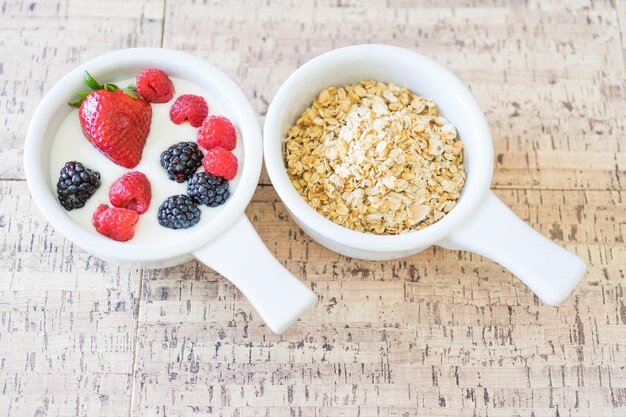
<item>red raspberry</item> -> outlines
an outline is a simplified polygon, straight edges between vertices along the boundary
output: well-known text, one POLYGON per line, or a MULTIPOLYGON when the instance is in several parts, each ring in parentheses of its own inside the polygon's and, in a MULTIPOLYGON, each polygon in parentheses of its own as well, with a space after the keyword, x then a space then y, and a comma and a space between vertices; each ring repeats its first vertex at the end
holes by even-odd
POLYGON ((112 205, 116 207, 123 208, 135 211, 139 214, 142 214, 148 210, 151 198, 151 188, 150 183, 145 175, 140 172, 131 172, 124 175, 115 182, 114 182, 109 191, 109 197, 112 205))
POLYGON ((237 136, 234 126, 228 118, 220 116, 209 116, 204 121, 198 133, 198 144, 207 149, 212 149, 216 147, 221 147, 231 152, 235 148, 237 136))
POLYGON ((172 106, 170 112, 170 118, 174 124, 182 124, 185 120, 189 120, 190 124, 194 127, 200 127, 208 114, 208 105, 203 97, 189 94, 179 96, 172 106))
POLYGON ((139 215, 134 211, 122 208, 111 208, 103 204, 96 209, 92 218, 92 222, 98 233, 117 241, 126 241, 131 239, 134 235, 134 225, 138 222, 139 215))
POLYGON ((95 221, 96 223, 96 220, 100 215, 101 214, 109 208, 108 206, 104 204, 100 204, 96 209, 92 217, 92 221, 94 225, 95 226, 96 226, 95 221))
POLYGON ((202 162, 205 170, 214 176, 221 177, 227 180, 232 180, 235 176, 237 172, 238 162, 236 156, 229 151, 221 147, 215 147, 215 148, 208 150, 202 162))
POLYGON ((137 91, 141 97, 150 102, 159 103, 164 103, 172 99, 174 95, 174 85, 167 75, 163 71, 156 69, 146 69, 137 76, 136 83, 137 91))

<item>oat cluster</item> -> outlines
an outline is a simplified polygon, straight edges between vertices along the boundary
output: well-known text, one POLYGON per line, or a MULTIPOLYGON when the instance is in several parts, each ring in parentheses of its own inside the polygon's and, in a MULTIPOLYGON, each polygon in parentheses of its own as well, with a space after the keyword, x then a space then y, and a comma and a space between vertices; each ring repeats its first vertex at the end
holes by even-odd
POLYGON ((462 144, 453 125, 440 115, 434 101, 416 95, 407 89, 375 81, 363 81, 357 84, 340 88, 330 87, 320 92, 318 97, 301 115, 285 137, 285 158, 289 177, 294 186, 307 203, 333 222, 357 231, 379 234, 394 234, 421 229, 443 218, 455 205, 465 181, 462 144))

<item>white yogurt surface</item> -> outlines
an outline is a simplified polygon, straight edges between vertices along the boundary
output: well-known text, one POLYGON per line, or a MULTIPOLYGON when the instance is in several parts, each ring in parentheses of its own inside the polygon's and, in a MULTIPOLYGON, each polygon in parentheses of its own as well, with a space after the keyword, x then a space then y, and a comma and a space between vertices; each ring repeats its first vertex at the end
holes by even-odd
MULTIPOLYGON (((88 168, 99 172, 101 176, 101 185, 95 194, 89 199, 84 207, 66 212, 75 223, 97 235, 92 223, 92 216, 98 205, 105 204, 111 206, 108 195, 110 187, 116 180, 126 173, 136 171, 144 173, 150 181, 152 192, 152 198, 149 209, 141 215, 135 229, 135 236, 128 242, 139 243, 147 243, 181 237, 181 233, 194 230, 214 218, 223 210, 228 210, 230 198, 223 206, 212 208, 199 204, 202 213, 200 222, 189 229, 173 230, 159 225, 157 218, 157 209, 168 196, 186 194, 187 183, 178 183, 169 179, 164 168, 160 164, 160 154, 170 146, 183 141, 196 142, 198 128, 194 128, 187 122, 177 126, 169 118, 170 107, 181 94, 192 94, 204 97, 209 107, 209 115, 221 115, 230 118, 218 101, 205 90, 190 81, 178 78, 171 77, 175 88, 174 98, 168 102, 160 104, 152 103, 152 118, 150 132, 143 150, 141 162, 134 169, 128 169, 114 163, 98 150, 83 134, 78 115, 78 110, 72 111, 59 127, 51 147, 50 162, 50 180, 55 191, 60 171, 66 162, 75 160, 80 162, 88 168)), ((237 145, 233 152, 239 161, 237 176, 228 183, 231 195, 235 192, 241 175, 243 159, 243 146, 238 132, 237 145)), ((135 85, 135 78, 112 82, 120 87, 135 85)), ((203 171, 202 165, 197 172, 203 171)), ((205 149, 198 147, 205 153, 205 149)))

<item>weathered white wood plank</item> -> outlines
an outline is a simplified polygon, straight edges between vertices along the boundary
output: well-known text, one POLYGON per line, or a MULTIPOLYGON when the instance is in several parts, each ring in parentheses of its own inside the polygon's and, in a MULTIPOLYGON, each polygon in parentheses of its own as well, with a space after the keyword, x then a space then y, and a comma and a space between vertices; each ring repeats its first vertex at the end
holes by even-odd
POLYGON ((25 181, 0 181, 0 387, 0 415, 7 416, 119 416, 125 414, 130 405, 135 316, 139 294, 140 272, 132 268, 110 265, 87 254, 56 233, 39 212, 30 198, 25 181))
POLYGON ((345 259, 315 244, 295 226, 270 187, 259 189, 247 213, 276 257, 317 292, 320 303, 281 337, 271 334, 236 289, 213 271, 194 262, 165 270, 145 271, 141 309, 138 302, 141 271, 112 265, 92 257, 58 235, 32 205, 24 182, 1 179, 23 178, 21 149, 30 114, 46 90, 71 67, 105 51, 131 46, 159 46, 164 4, 158 0, 35 2, 11 0, 0 7, 0 214, 0 414, 11 416, 119 415, 328 416, 378 415, 383 416, 622 416, 626 414, 626 302, 624 297, 626 259, 624 197, 624 77, 618 18, 625 33, 623 1, 518 2, 461 0, 439 4, 424 0, 265 2, 167 1, 164 46, 190 51, 216 64, 242 85, 262 119, 273 94, 289 73, 308 59, 331 48, 362 42, 386 42, 419 50, 453 69, 473 90, 490 120, 496 151, 495 185, 501 198, 534 227, 581 255, 589 264, 589 274, 571 298, 559 308, 546 307, 503 268, 472 254, 432 249, 405 260, 379 263, 345 259))
MULTIPOLYGON (((387 2, 322 0, 254 2, 240 0, 232 2, 183 0, 168 2, 164 46, 189 51, 208 60, 222 69, 242 87, 262 119, 275 92, 288 75, 309 59, 333 48, 360 43, 385 43, 407 47, 430 56, 454 71, 473 91, 489 120, 495 145, 496 163, 493 185, 500 188, 567 189, 625 189, 626 163, 623 149, 624 125, 624 105, 621 90, 624 74, 617 14, 610 2, 582 1, 556 2, 516 2, 481 0, 443 2, 392 0, 387 2)), ((260 182, 269 184, 265 174, 260 182)))
MULTIPOLYGON (((140 271, 110 265, 85 253, 57 234, 45 221, 30 200, 25 182, 3 181, 0 185, 0 237, 2 244, 0 264, 0 377, 2 389, 0 396, 0 414, 10 416, 36 415, 41 416, 116 416, 125 415, 130 406, 135 317, 140 271)), ((111 50, 136 46, 159 46, 161 37, 163 2, 159 0, 137 1, 116 1, 104 3, 95 1, 8 1, 0 7, 0 149, 0 179, 21 179, 23 141, 30 118, 38 102, 48 89, 71 68, 92 57, 111 50)))
POLYGON ((499 190, 499 196, 534 227, 581 255, 590 265, 588 277, 559 309, 540 303, 521 282, 492 262, 467 253, 433 249, 400 261, 368 262, 344 258, 312 242, 291 220, 271 187, 260 187, 246 212, 273 253, 317 292, 319 303, 281 337, 271 333, 235 288, 217 274, 198 263, 145 273, 139 320, 134 415, 174 414, 267 415, 358 415, 427 415, 554 415, 558 407, 560 415, 617 416, 626 409, 626 307, 624 299, 626 247, 623 240, 626 212, 611 209, 623 203, 624 192, 582 191, 499 190))
POLYGON ((22 154, 24 139, 31 117, 37 105, 48 90, 71 69, 81 63, 100 54, 118 49, 141 46, 160 46, 164 0, 114 0, 105 2, 94 0, 65 1, 57 0, 8 0, 0 4, 0 179, 23 179, 22 154))
POLYGON ((623 54, 624 59, 626 60, 626 2, 623 0, 615 0, 614 5, 617 11, 619 23, 619 28, 621 36, 621 46, 623 54))

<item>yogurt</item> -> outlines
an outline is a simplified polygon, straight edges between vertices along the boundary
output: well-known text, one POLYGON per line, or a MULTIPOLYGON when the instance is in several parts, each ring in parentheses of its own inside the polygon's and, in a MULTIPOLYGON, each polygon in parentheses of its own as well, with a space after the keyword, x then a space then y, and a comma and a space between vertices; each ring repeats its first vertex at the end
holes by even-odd
MULTIPOLYGON (((187 182, 178 183, 167 178, 166 170, 160 165, 160 154, 174 144, 185 141, 195 143, 199 128, 194 128, 187 122, 177 126, 170 120, 169 111, 177 97, 184 94, 192 94, 202 96, 207 102, 209 109, 209 115, 221 115, 227 117, 236 124, 223 106, 204 89, 192 82, 180 78, 170 77, 175 87, 175 97, 165 104, 152 103, 152 117, 150 131, 142 155, 141 161, 134 169, 128 169, 114 163, 98 150, 84 135, 79 121, 78 110, 73 110, 61 124, 51 145, 50 160, 50 180, 54 191, 59 177, 59 172, 67 161, 79 161, 88 168, 99 172, 101 176, 101 186, 89 200, 84 207, 67 212, 68 216, 77 224, 85 229, 97 234, 92 224, 92 216, 96 208, 102 203, 111 206, 108 195, 111 185, 124 174, 133 171, 143 172, 151 182, 152 196, 149 209, 140 216, 135 228, 135 236, 128 242, 137 243, 152 243, 156 241, 177 238, 187 230, 193 230, 211 221, 223 210, 228 210, 229 202, 235 192, 240 179, 243 163, 243 146, 238 132, 237 145, 233 152, 239 163, 237 175, 229 183, 230 197, 225 204, 213 208, 202 205, 198 206, 202 212, 200 222, 196 225, 188 229, 173 230, 159 225, 157 218, 157 211, 162 202, 171 195, 186 194, 187 182)), ((112 82, 120 87, 135 85, 135 78, 112 82)), ((201 166, 197 172, 204 171, 201 166)), ((203 153, 207 152, 200 147, 203 153)))

